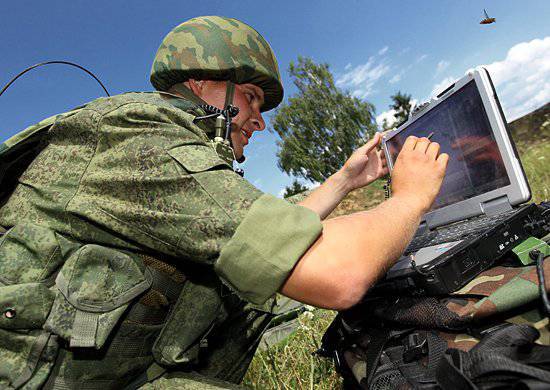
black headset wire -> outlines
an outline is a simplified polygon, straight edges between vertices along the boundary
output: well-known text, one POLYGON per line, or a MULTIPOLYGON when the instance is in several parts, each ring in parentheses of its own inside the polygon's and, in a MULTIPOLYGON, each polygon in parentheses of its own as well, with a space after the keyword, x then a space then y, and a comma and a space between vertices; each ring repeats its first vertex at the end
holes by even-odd
POLYGON ((97 81, 108 96, 110 96, 109 92, 104 85, 97 76, 96 76, 90 71, 84 67, 75 63, 67 61, 62 61, 58 60, 56 61, 48 61, 36 64, 27 68, 18 74, 14 77, 4 86, 0 92, 0 96, 20 77, 31 70, 45 65, 54 64, 62 64, 72 66, 84 71, 92 77, 97 81))

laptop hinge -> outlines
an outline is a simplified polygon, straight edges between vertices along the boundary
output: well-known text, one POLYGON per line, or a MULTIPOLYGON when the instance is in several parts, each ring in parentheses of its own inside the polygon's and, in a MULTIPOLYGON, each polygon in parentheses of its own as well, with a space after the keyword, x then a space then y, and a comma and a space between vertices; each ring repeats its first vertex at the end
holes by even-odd
POLYGON ((427 223, 426 221, 421 221, 421 222, 417 230, 417 233, 415 234, 419 235, 423 234, 430 230, 430 228, 427 223))
POLYGON ((490 200, 491 201, 481 203, 481 207, 485 215, 490 216, 501 214, 508 211, 513 210, 508 199, 507 195, 504 195, 498 198, 490 200))

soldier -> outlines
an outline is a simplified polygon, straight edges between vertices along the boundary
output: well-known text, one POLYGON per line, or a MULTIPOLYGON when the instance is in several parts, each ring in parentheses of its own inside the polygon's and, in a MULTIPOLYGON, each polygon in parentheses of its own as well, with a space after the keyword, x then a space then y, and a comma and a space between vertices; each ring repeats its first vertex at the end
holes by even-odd
POLYGON ((251 27, 235 19, 211 16, 193 18, 168 33, 157 53, 150 78, 156 93, 130 93, 96 100, 83 107, 42 122, 6 142, 1 157, 13 189, 2 183, 0 225, 7 229, 0 242, 0 307, 4 309, 0 324, 0 386, 18 388, 118 388, 186 386, 190 388, 227 387, 239 383, 272 316, 276 292, 320 308, 343 309, 356 303, 402 252, 440 189, 448 157, 427 139, 408 138, 395 166, 392 198, 371 211, 324 220, 349 191, 365 186, 388 172, 382 154, 377 149, 379 135, 357 150, 339 171, 297 205, 262 193, 232 170, 232 159, 242 160, 244 148, 254 133, 266 127, 261 113, 279 105, 284 94, 275 57, 268 43, 251 27), (226 140, 218 118, 203 119, 210 113, 219 113, 231 103, 239 109, 226 140))

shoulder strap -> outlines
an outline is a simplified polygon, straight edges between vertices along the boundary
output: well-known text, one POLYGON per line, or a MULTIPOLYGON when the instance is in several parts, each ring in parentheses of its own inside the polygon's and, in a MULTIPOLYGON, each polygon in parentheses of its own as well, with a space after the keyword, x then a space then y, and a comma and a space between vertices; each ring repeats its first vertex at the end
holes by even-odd
POLYGON ((453 384, 465 389, 477 389, 474 383, 478 384, 484 388, 493 388, 490 386, 512 386, 514 382, 521 383, 531 389, 550 387, 550 347, 533 344, 539 336, 539 331, 523 323, 522 325, 513 325, 499 330, 487 336, 477 345, 468 352, 452 349, 441 361, 436 370, 436 379, 441 388, 447 388, 453 384))

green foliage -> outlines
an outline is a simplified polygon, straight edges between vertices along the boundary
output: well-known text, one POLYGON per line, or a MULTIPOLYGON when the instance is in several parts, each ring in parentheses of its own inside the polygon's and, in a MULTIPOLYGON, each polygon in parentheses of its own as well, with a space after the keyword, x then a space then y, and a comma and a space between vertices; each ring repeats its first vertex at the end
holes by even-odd
POLYGON ((294 180, 292 184, 290 186, 286 187, 283 196, 285 198, 301 193, 307 190, 308 188, 300 183, 296 180, 294 180))
POLYGON ((517 144, 520 154, 522 163, 531 188, 532 196, 531 202, 538 202, 550 200, 550 171, 548 167, 550 163, 550 142, 548 139, 547 141, 538 143, 534 145, 525 144, 521 142, 517 144))
POLYGON ((322 335, 335 316, 335 312, 317 309, 312 312, 307 312, 298 317, 299 324, 297 329, 287 340, 256 353, 244 379, 243 384, 248 387, 255 389, 324 389, 329 390, 341 388, 341 379, 334 369, 332 360, 319 357, 313 354, 320 346, 322 335))
POLYGON ((395 121, 390 124, 385 118, 382 125, 382 129, 385 130, 398 127, 405 122, 408 118, 412 108, 411 99, 411 95, 404 94, 399 91, 390 97, 392 99, 393 103, 388 106, 395 111, 394 117, 395 121))
POLYGON ((276 112, 272 120, 273 127, 281 139, 278 143, 278 165, 281 170, 296 177, 301 177, 314 182, 323 182, 340 168, 355 149, 364 144, 376 130, 373 105, 352 96, 336 87, 333 76, 327 64, 317 64, 308 58, 299 57, 297 63, 290 63, 289 72, 298 90, 297 94, 289 98, 287 103, 282 104, 276 112))

